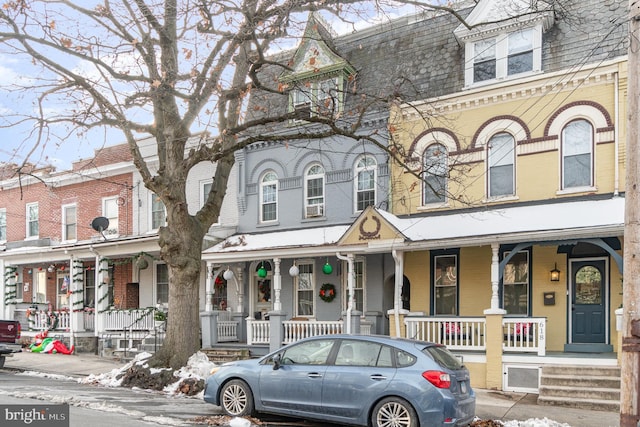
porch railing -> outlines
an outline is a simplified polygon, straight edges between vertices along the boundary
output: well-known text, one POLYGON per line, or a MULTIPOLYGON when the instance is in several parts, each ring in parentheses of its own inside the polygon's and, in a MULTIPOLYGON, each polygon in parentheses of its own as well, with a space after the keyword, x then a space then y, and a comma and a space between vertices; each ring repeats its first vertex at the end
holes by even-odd
POLYGON ((313 336, 335 334, 343 333, 343 321, 326 321, 306 320, 304 321, 296 320, 283 321, 284 333, 283 343, 288 344, 307 337, 313 336))
POLYGON ((34 317, 28 321, 30 321, 30 328, 36 330, 70 330, 70 311, 53 311, 51 312, 42 310, 38 310, 30 315, 34 317))
POLYGON ((546 340, 546 318, 502 318, 504 338, 503 343, 503 350, 506 352, 535 352, 541 356, 545 356, 546 340))
POLYGON ((485 338, 486 330, 486 323, 485 318, 481 317, 407 317, 404 321, 406 328, 407 337, 424 341, 440 343, 447 346, 450 350, 469 350, 482 351, 486 350, 485 338))
POLYGON ((247 319, 247 345, 258 344, 269 344, 270 340, 270 322, 267 320, 259 320, 247 319))
POLYGON ((105 330, 115 330, 122 331, 127 329, 140 330, 154 330, 154 310, 149 308, 140 308, 142 309, 120 310, 110 310, 100 314, 104 317, 105 330))
POLYGON ((217 334, 219 342, 231 342, 238 341, 238 328, 239 322, 232 319, 231 312, 223 311, 218 312, 217 325, 217 334))

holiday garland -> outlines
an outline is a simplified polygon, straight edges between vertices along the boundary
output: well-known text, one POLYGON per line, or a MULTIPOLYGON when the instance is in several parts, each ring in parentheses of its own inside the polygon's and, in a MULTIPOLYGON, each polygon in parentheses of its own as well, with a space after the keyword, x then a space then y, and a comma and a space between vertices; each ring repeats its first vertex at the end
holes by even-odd
POLYGON ((330 283, 326 283, 321 286, 319 293, 320 298, 325 302, 332 302, 336 295, 336 290, 334 285, 330 283))

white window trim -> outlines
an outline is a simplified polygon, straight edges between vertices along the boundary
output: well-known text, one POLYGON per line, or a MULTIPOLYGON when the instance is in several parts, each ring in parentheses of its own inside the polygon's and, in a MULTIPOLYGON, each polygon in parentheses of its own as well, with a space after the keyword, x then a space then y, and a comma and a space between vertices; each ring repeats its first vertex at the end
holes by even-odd
MULTIPOLYGON (((294 87, 290 92, 289 101, 290 111, 295 112, 299 106, 309 105, 310 113, 310 117, 319 116, 319 102, 329 97, 327 96, 320 96, 322 83, 331 80, 335 81, 336 96, 333 98, 337 105, 334 105, 334 114, 342 113, 344 106, 344 79, 340 74, 334 76, 315 80, 301 80, 293 83, 294 87), (308 93, 308 102, 296 103, 296 92, 308 93)), ((293 122, 296 123, 304 122, 306 119, 294 119, 293 122)))
POLYGON ((520 78, 541 72, 542 68, 542 37, 543 29, 542 22, 532 27, 528 27, 518 28, 513 31, 500 33, 491 37, 478 38, 465 42, 465 87, 475 87, 494 83, 505 80, 520 78), (508 36, 513 33, 526 30, 533 29, 533 41, 532 39, 533 57, 532 70, 530 71, 511 75, 507 75, 508 43, 508 36), (478 82, 474 82, 474 47, 476 42, 490 39, 491 38, 496 38, 496 78, 478 82))
POLYGON ((7 241, 8 237, 8 230, 7 217, 7 213, 6 208, 0 208, 0 214, 4 214, 5 222, 4 229, 5 227, 5 239, 0 239, 0 243, 1 241, 3 243, 7 241))
POLYGON ((596 150, 597 144, 596 139, 597 129, 593 121, 587 117, 576 117, 568 121, 561 127, 559 135, 560 139, 559 143, 560 147, 558 159, 559 159, 559 168, 560 172, 559 177, 559 189, 556 194, 561 195, 579 193, 584 192, 597 191, 596 178, 596 150), (585 186, 569 187, 564 187, 565 178, 564 157, 565 159, 564 148, 565 141, 564 138, 564 129, 570 124, 577 121, 586 121, 591 127, 591 149, 590 154, 591 158, 590 177, 590 185, 585 186))
POLYGON ((369 170, 369 168, 373 168, 374 175, 373 180, 373 184, 374 200, 373 207, 377 204, 378 193, 377 189, 378 177, 378 162, 375 156, 371 154, 366 154, 357 158, 354 164, 354 189, 353 208, 355 213, 359 213, 363 211, 358 209, 358 176, 360 171, 369 170), (368 157, 372 158, 374 162, 373 166, 358 167, 358 163, 363 159, 368 157))
MULTIPOLYGON (((445 176, 445 189, 444 200, 440 201, 425 203, 426 179, 429 175, 425 174, 421 181, 422 192, 421 197, 421 207, 424 209, 430 209, 443 207, 447 207, 449 204, 448 190, 449 188, 449 178, 445 176)), ((442 147, 445 151, 446 161, 445 167, 448 172, 449 168, 450 159, 448 147, 443 143, 438 141, 434 141, 434 142, 425 147, 420 156, 421 160, 421 167, 424 173, 425 159, 425 155, 427 150, 434 145, 438 145, 442 147)))
POLYGON ((70 204, 66 204, 61 206, 62 218, 62 231, 61 233, 62 237, 62 241, 69 242, 76 242, 78 235, 78 209, 76 203, 72 203, 70 204), (67 235, 66 211, 66 210, 70 208, 75 208, 75 225, 76 239, 69 239, 67 235))
POLYGON ((39 237, 40 228, 39 219, 39 206, 38 202, 35 202, 31 203, 27 203, 25 206, 25 220, 26 224, 25 233, 25 240, 31 240, 38 239, 39 237), (29 226, 30 222, 29 215, 30 208, 34 206, 38 208, 38 214, 37 218, 38 226, 38 235, 32 236, 29 233, 29 226))
MULTIPOLYGON (((518 252, 519 253, 525 253, 527 257, 528 270, 528 274, 527 281, 525 284, 527 289, 527 312, 524 316, 529 316, 530 315, 529 311, 531 306, 531 287, 530 289, 531 276, 531 252, 525 249, 518 252)), ((501 303, 503 308, 505 307, 505 292, 506 286, 510 286, 518 284, 521 284, 521 282, 515 283, 505 283, 503 276, 502 287, 503 287, 502 294, 502 299, 501 303)), ((505 251, 502 257, 506 257, 513 251, 505 251)), ((510 314, 513 316, 523 316, 522 314, 510 314)))
MULTIPOLYGON (((160 228, 158 227, 154 227, 153 220, 153 199, 155 195, 155 193, 151 192, 149 192, 149 204, 148 215, 149 225, 150 231, 154 232, 158 230, 160 228)), ((163 206, 165 219, 165 226, 166 224, 166 218, 167 214, 166 209, 166 205, 165 207, 163 202, 163 206)))
MULTIPOLYGON (((199 205, 201 209, 203 207, 205 202, 208 195, 209 194, 205 194, 205 186, 209 184, 209 185, 213 186, 213 179, 209 179, 205 180, 201 180, 199 183, 200 190, 199 191, 200 204, 199 205)), ((212 225, 212 226, 219 225, 220 223, 220 215, 219 215, 216 220, 212 225)))
POLYGON ((294 289, 295 293, 294 298, 294 304, 296 315, 296 317, 302 317, 315 318, 316 314, 316 290, 317 288, 316 267, 313 259, 305 259, 303 260, 297 260, 295 264, 299 267, 302 265, 311 265, 312 271, 311 279, 312 303, 312 314, 310 315, 302 314, 298 313, 299 304, 299 281, 298 277, 295 277, 294 282, 294 289))
POLYGON ((486 167, 486 201, 494 201, 498 200, 505 201, 517 197, 517 140, 515 135, 510 132, 505 131, 501 131, 493 134, 488 140, 487 144, 486 167), (491 196, 491 176, 490 172, 491 168, 490 160, 491 160, 490 152, 491 148, 488 145, 494 137, 501 134, 509 134, 513 142, 511 155, 512 177, 512 194, 499 195, 491 196))
POLYGON ((103 232, 108 238, 118 237, 119 235, 120 222, 119 213, 119 209, 118 210, 118 214, 117 218, 118 222, 117 227, 113 233, 113 225, 109 218, 106 214, 106 209, 107 203, 114 200, 116 204, 119 208, 118 202, 118 196, 113 196, 111 197, 106 197, 102 199, 102 215, 110 220, 110 221, 109 228, 103 232))
POLYGON ((152 276, 153 274, 153 285, 152 296, 154 304, 152 305, 157 307, 159 305, 166 309, 168 308, 168 303, 158 303, 158 276, 157 271, 158 265, 166 265, 166 263, 162 262, 155 261, 153 267, 152 276))
POLYGON ((278 197, 279 193, 279 178, 275 171, 269 170, 264 172, 261 176, 259 183, 259 223, 264 224, 272 224, 277 223, 278 219, 279 203, 278 197), (263 210, 264 206, 263 191, 265 186, 270 185, 275 182, 275 204, 276 208, 275 213, 275 218, 271 220, 263 220, 263 210), (273 173, 277 176, 275 181, 268 181, 268 184, 265 184, 264 177, 269 173, 273 173))
MULTIPOLYGON (((366 280, 367 272, 367 265, 365 257, 356 257, 354 260, 354 267, 355 269, 355 264, 359 262, 363 264, 362 273, 362 296, 363 294, 362 302, 363 308, 353 307, 362 312, 363 316, 367 309, 367 285, 366 287, 367 279, 366 280)), ((348 310, 349 299, 348 290, 349 292, 348 283, 348 274, 351 274, 348 270, 348 262, 344 260, 342 268, 345 273, 342 283, 343 291, 342 290, 343 304, 343 310, 348 310)), ((355 276, 354 278, 354 291, 358 289, 355 285, 356 285, 355 276)))
POLYGON ((312 163, 306 170, 304 174, 304 219, 323 217, 325 216, 326 196, 326 173, 324 167, 319 163, 312 163), (308 189, 308 181, 314 179, 318 179, 322 177, 322 203, 313 205, 309 204, 308 189), (309 206, 321 206, 319 209, 322 211, 317 215, 309 215, 309 206), (309 171, 315 166, 318 166, 322 168, 323 172, 320 174, 309 175, 309 171))

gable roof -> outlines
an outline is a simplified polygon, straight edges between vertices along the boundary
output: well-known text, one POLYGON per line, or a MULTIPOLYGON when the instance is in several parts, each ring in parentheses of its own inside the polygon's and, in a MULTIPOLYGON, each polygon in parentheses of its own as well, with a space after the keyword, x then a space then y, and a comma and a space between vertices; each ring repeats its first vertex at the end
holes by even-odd
POLYGON ((543 23, 543 30, 549 29, 553 23, 554 15, 551 3, 541 0, 534 2, 530 0, 480 0, 465 20, 465 23, 461 23, 453 32, 460 41, 469 38, 479 38, 500 30, 508 29, 515 30, 519 28, 533 26, 539 22, 543 23))
POLYGON ((342 70, 347 74, 355 72, 354 68, 334 50, 331 32, 317 13, 310 13, 308 21, 301 41, 292 59, 291 70, 284 71, 279 80, 286 82, 297 80, 314 78, 320 75, 334 72, 342 70))

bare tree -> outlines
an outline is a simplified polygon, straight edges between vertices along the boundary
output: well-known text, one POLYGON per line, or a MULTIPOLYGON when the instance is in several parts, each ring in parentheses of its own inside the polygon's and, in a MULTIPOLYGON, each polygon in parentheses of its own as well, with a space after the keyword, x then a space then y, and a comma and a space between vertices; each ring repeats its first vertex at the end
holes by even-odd
MULTIPOLYGON (((266 69, 284 73, 289 69, 290 56, 272 55, 273 50, 295 46, 295 35, 299 36, 308 12, 322 10, 352 25, 374 9, 381 12, 385 4, 381 1, 360 3, 354 0, 239 0, 235 2, 206 0, 102 0, 89 9, 84 1, 16 0, 6 2, 0 13, 0 41, 5 52, 27 56, 43 78, 21 88, 38 93, 38 113, 31 117, 16 118, 15 123, 33 120, 36 125, 30 142, 35 147, 49 142, 51 125, 66 124, 69 133, 82 132, 95 128, 111 128, 119 130, 128 144, 145 186, 159 196, 167 210, 167 225, 159 230, 161 255, 169 268, 169 321, 166 341, 155 357, 156 365, 182 367, 190 355, 199 349, 198 287, 201 270, 201 243, 206 232, 219 215, 236 150, 258 141, 273 140, 319 139, 334 135, 369 141, 387 150, 392 158, 403 163, 408 155, 379 135, 362 133, 359 127, 367 111, 386 108, 403 98, 402 92, 407 86, 398 85, 364 95, 354 83, 349 88, 353 101, 343 114, 322 114, 306 118, 315 126, 287 127, 276 134, 266 132, 295 118, 295 113, 263 105, 260 114, 248 114, 247 101, 257 92, 279 95, 285 102, 293 86, 281 85, 266 69), (188 213, 186 195, 186 179, 193 166, 205 161, 216 163, 213 187, 203 207, 194 216, 188 213), (157 172, 148 166, 137 147, 136 139, 150 136, 156 139, 159 164, 157 172), (201 140, 185 154, 187 142, 196 133, 201 140), (67 106, 50 113, 51 104, 67 106)), ((455 10, 442 2, 400 1, 428 11, 445 11, 462 20, 455 10)))

